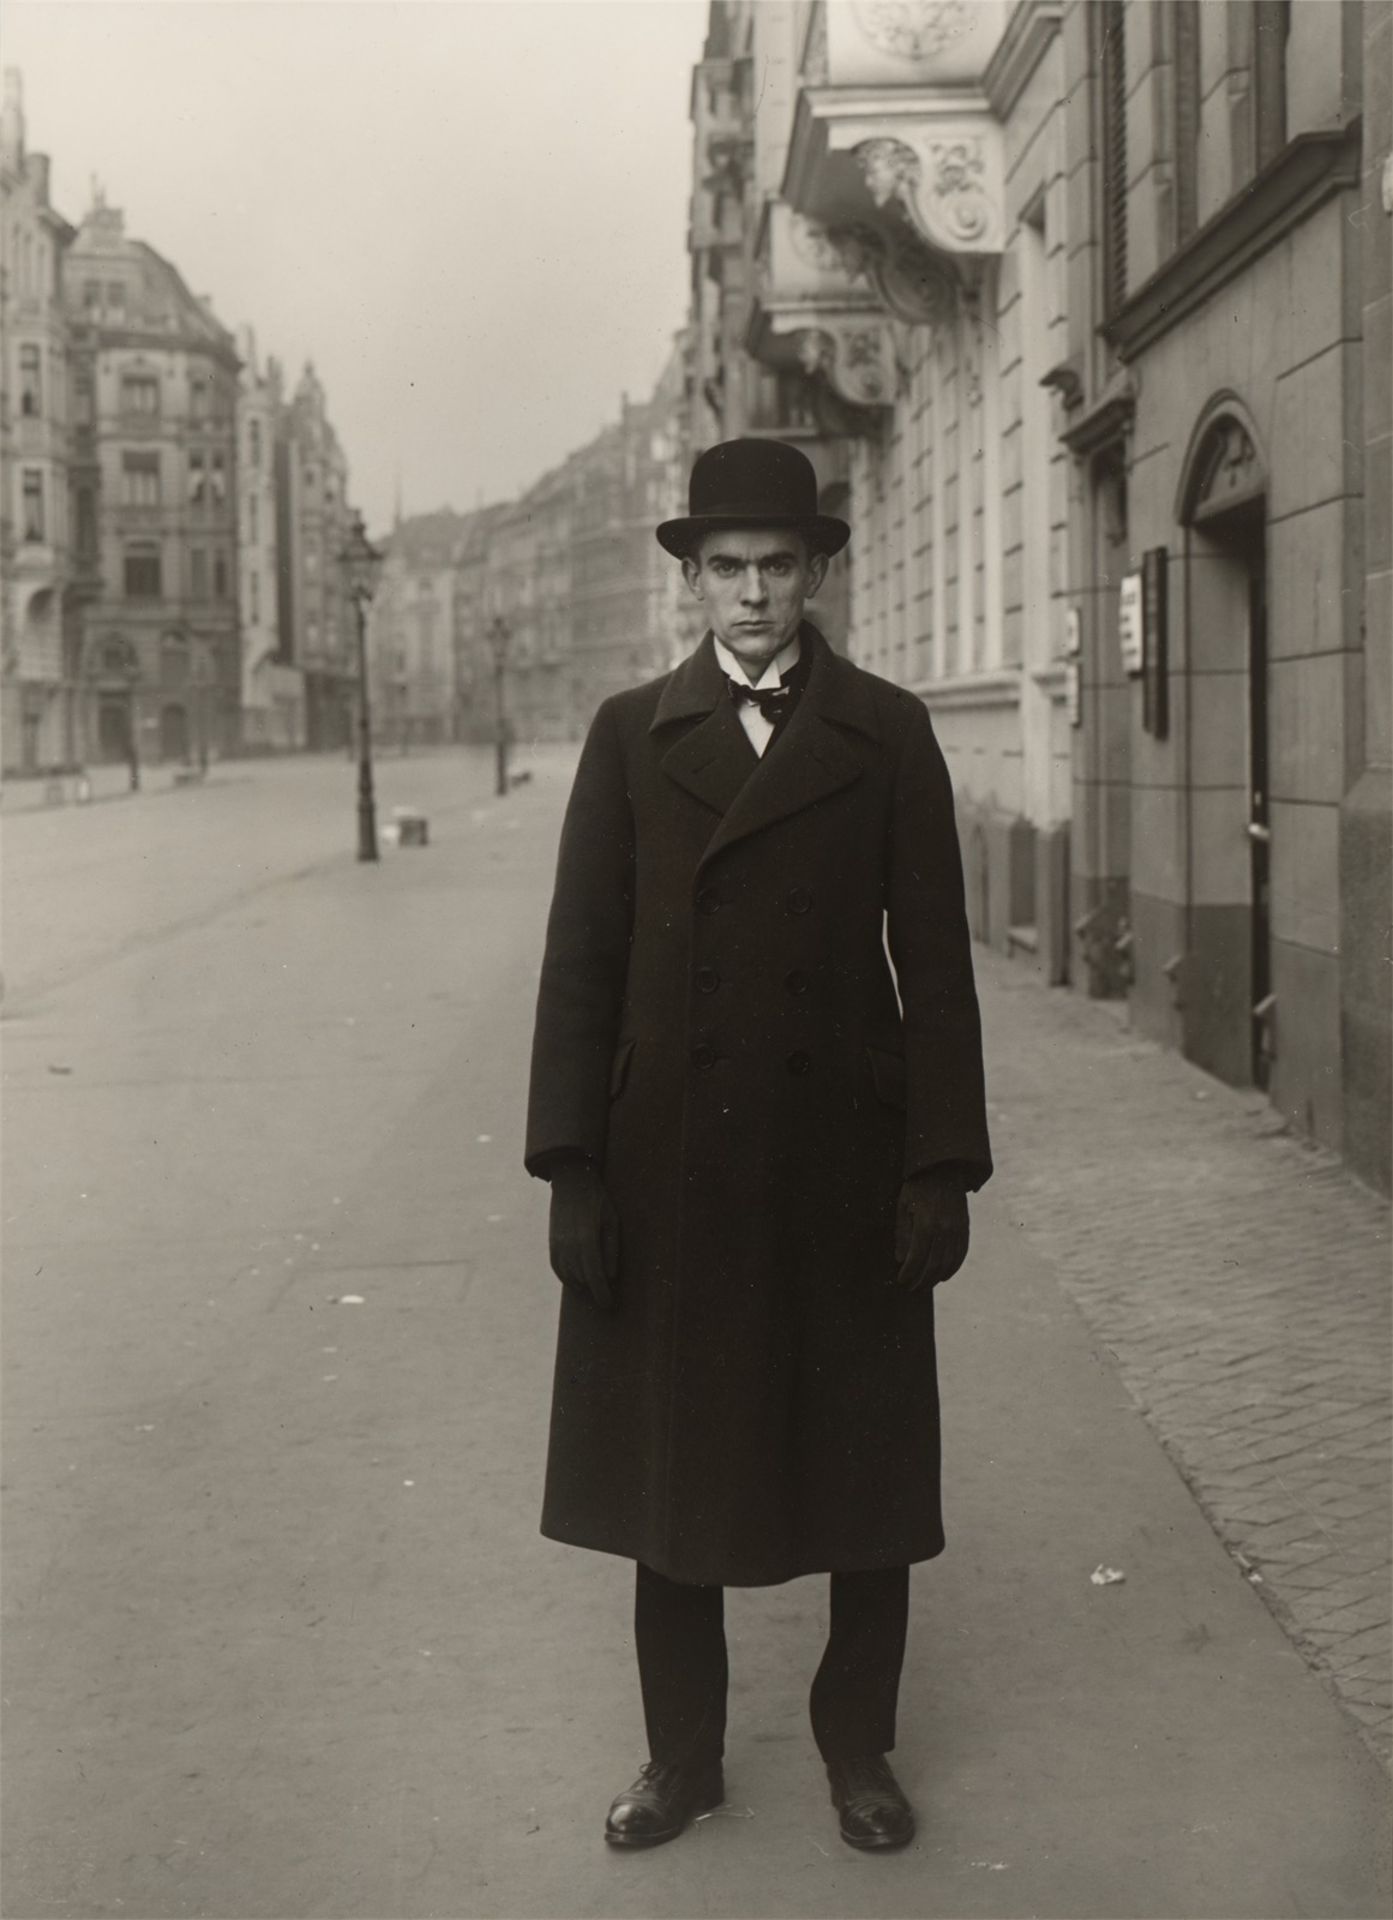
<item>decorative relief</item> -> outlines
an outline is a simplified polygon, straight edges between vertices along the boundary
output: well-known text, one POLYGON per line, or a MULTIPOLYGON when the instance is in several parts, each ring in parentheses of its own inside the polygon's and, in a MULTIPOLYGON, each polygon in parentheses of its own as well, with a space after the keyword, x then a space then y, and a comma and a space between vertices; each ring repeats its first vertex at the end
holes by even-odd
POLYGON ((826 227, 821 223, 794 212, 790 217, 788 227, 789 241, 793 251, 804 263, 826 273, 837 273, 845 270, 841 251, 826 227))
POLYGON ((980 240, 991 224, 992 210, 985 185, 986 166, 981 142, 964 138, 930 145, 932 193, 943 221, 951 234, 965 244, 980 240))
POLYGON ((920 161, 913 148, 893 138, 883 137, 861 143, 854 150, 875 206, 882 208, 896 197, 908 203, 920 180, 920 161))
POLYGON ((969 32, 972 24, 971 0, 854 0, 854 15, 865 39, 883 53, 908 61, 920 61, 939 53, 969 32))
POLYGON ((988 136, 953 129, 916 135, 915 144, 888 135, 859 141, 851 148, 860 167, 869 196, 878 210, 895 205, 907 214, 915 230, 929 244, 951 254, 998 252, 1001 226, 994 150, 989 154, 988 136))
POLYGON ((1231 416, 1221 421, 1214 430, 1210 448, 1205 459, 1195 511, 1196 518, 1223 511, 1230 504, 1248 499, 1262 490, 1264 482, 1262 466, 1252 441, 1242 424, 1231 416))
POLYGON ((951 323, 957 308, 958 283, 950 271, 906 231, 902 236, 888 236, 864 226, 835 230, 829 236, 848 275, 867 282, 893 317, 909 324, 939 327, 951 323))
POLYGON ((877 408, 893 403, 898 371, 893 344, 886 323, 859 317, 843 319, 827 318, 821 325, 799 329, 794 344, 805 373, 823 378, 839 398, 857 408, 877 408))

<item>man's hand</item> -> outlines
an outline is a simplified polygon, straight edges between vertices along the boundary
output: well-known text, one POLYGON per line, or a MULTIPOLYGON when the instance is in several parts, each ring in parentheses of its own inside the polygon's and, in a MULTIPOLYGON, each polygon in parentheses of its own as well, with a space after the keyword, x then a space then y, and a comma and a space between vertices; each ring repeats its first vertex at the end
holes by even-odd
POLYGON ((913 1176, 902 1185, 898 1206, 895 1257, 901 1262, 895 1283, 911 1293, 949 1280, 963 1265, 969 1249, 969 1211, 962 1176, 952 1167, 930 1169, 913 1176))
POLYGON ((587 1294, 603 1311, 614 1311, 618 1304, 616 1291, 619 1263, 619 1219, 596 1168, 583 1160, 559 1165, 551 1179, 550 1254, 552 1269, 563 1285, 587 1294))

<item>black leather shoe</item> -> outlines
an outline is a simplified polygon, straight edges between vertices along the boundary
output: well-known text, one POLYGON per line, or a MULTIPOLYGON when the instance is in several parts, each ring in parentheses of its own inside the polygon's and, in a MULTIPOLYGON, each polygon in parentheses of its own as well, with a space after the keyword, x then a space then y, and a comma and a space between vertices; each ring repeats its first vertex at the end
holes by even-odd
POLYGON ((660 1845, 677 1837, 694 1818, 719 1806, 725 1798, 721 1763, 692 1766, 650 1761, 644 1764, 636 1781, 613 1801, 605 1823, 604 1838, 611 1846, 631 1848, 645 1848, 660 1845))
POLYGON ((916 1827, 913 1811, 884 1755, 864 1755, 826 1762, 832 1801, 839 1814, 841 1838, 848 1844, 862 1850, 890 1850, 904 1847, 914 1838, 916 1827))

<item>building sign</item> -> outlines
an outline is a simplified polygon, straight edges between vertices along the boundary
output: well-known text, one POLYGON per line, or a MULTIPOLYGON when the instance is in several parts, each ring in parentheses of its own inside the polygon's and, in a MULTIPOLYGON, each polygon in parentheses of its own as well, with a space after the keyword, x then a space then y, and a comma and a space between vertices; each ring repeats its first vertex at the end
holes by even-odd
POLYGON ((1159 740, 1168 736, 1168 656, 1167 551, 1163 546, 1146 551, 1143 557, 1143 723, 1145 730, 1159 740))
POLYGON ((1144 667, 1144 639, 1143 576, 1140 572, 1125 575, 1120 584, 1118 620, 1119 646, 1123 671, 1130 676, 1141 675, 1144 667))
POLYGON ((1078 658, 1082 651, 1081 622, 1080 612, 1078 606, 1071 606, 1065 612, 1065 639, 1064 652, 1067 659, 1078 658))

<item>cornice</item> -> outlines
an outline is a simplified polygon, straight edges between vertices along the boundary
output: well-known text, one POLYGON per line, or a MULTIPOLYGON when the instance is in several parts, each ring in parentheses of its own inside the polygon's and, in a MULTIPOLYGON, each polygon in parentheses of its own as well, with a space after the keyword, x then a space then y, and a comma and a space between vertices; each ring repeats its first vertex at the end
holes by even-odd
POLYGON ((1063 442, 1076 457, 1085 457, 1122 438, 1131 427, 1135 411, 1135 393, 1129 380, 1113 383, 1098 400, 1084 410, 1078 418, 1060 437, 1063 442))
POLYGON ((908 688, 933 710, 1007 708, 1019 706, 1021 694, 1021 677, 1018 669, 1004 669, 999 671, 968 674, 918 683, 908 688))
POLYGON ((1062 0, 1019 0, 983 76, 983 89, 997 114, 1003 120, 1009 115, 1059 29, 1063 10, 1062 0))
POLYGON ((1299 134, 1129 297, 1114 317, 1101 329, 1126 363, 1167 334, 1183 318, 1213 296, 1329 198, 1360 183, 1360 121, 1356 118, 1344 128, 1299 134))

